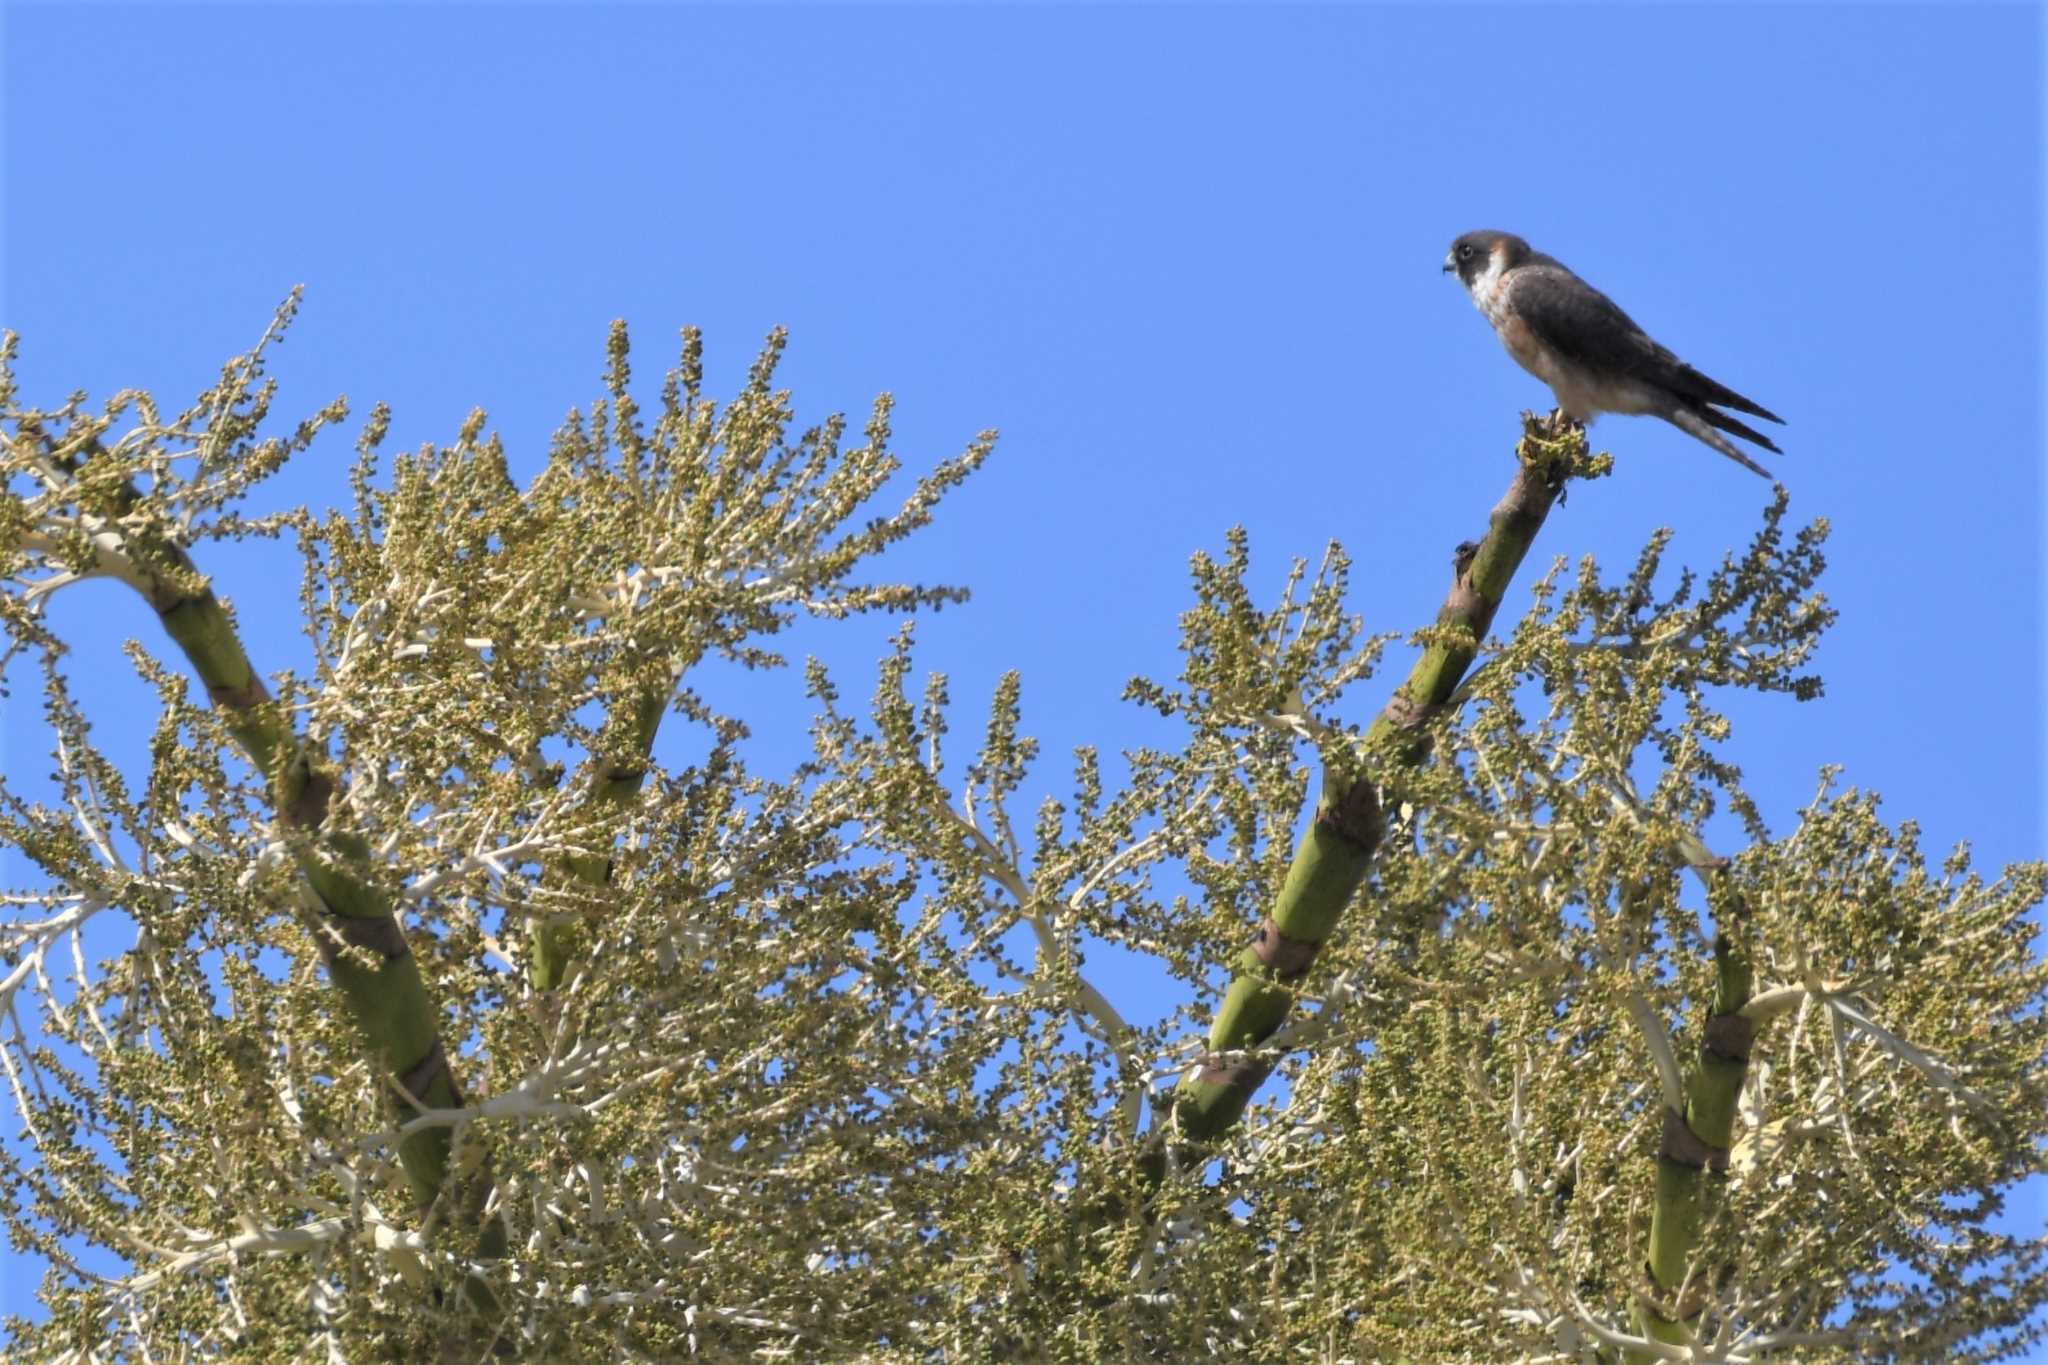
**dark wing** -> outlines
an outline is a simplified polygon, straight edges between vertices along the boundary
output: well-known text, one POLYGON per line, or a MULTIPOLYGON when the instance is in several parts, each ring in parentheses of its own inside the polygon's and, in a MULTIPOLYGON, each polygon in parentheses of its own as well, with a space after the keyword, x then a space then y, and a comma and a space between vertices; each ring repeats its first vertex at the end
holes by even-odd
MULTIPOLYGON (((1539 256, 1514 270, 1509 278, 1511 308, 1547 347, 1567 359, 1603 373, 1622 375, 1648 382, 1693 405, 1717 404, 1783 424, 1781 418, 1692 368, 1646 334, 1618 305, 1551 258, 1539 256)), ((1770 443, 1742 428, 1732 428, 1768 447, 1770 443)))
POLYGON ((1673 354, 1652 340, 1617 304, 1554 260, 1539 256, 1513 270, 1507 280, 1512 310, 1548 348, 1569 360, 1599 372, 1659 380, 1680 364, 1673 354))

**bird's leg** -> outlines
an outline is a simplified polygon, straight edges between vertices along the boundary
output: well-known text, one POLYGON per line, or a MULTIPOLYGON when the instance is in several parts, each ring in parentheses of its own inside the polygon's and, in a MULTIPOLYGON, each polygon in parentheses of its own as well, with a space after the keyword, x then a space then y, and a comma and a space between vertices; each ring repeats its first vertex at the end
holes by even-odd
POLYGON ((1517 457, 1525 464, 1538 465, 1546 487, 1556 495, 1557 505, 1565 504, 1564 488, 1575 467, 1573 451, 1584 448, 1584 424, 1560 407, 1540 417, 1530 412, 1523 412, 1524 438, 1517 446, 1517 457))
MULTIPOLYGON (((1560 405, 1550 413, 1546 419, 1554 440, 1562 440, 1575 436, 1583 436, 1587 430, 1587 424, 1560 405)), ((1549 485, 1556 493, 1556 505, 1561 508, 1567 505, 1568 498, 1569 470, 1561 463, 1553 466, 1550 472, 1549 485)))

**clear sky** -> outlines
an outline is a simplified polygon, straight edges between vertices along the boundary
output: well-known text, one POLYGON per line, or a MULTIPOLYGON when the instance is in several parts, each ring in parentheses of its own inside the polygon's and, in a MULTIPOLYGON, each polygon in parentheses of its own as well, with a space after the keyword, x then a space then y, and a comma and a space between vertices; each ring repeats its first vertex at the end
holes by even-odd
MULTIPOLYGON (((1439 266, 1451 237, 1479 225, 1514 230, 1578 270, 1690 362, 1780 414, 1793 517, 1833 520, 1827 590, 1843 616, 1818 658, 1826 699, 1739 707, 1735 749, 1775 831, 1787 831, 1827 762, 1922 824, 1932 850, 1967 836, 1990 865, 2042 854, 2042 11, 2023 6, 1110 7, 70 6, 6 8, 2 323, 21 332, 25 398, 143 386, 178 408, 256 337, 290 286, 307 285, 305 312, 273 363, 288 421, 338 393, 395 406, 392 448, 451 438, 468 408, 483 406, 528 471, 566 411, 599 395, 607 321, 628 319, 647 402, 684 323, 705 328, 712 393, 731 393, 770 326, 792 329, 785 381, 806 421, 896 392, 898 447, 921 467, 1000 427, 998 455, 893 562, 897 575, 968 583, 974 602, 920 626, 920 662, 950 672, 968 731, 1001 670, 1022 669, 1026 715, 1057 782, 1073 743, 1117 749, 1146 733, 1117 693, 1132 673, 1172 676, 1187 556, 1243 522, 1264 583, 1335 536, 1356 556, 1355 603, 1376 631, 1425 624, 1445 590, 1451 546, 1476 534, 1508 477, 1518 409, 1550 405, 1439 266)), ((1551 517, 1536 552, 1624 565, 1654 527, 1675 527, 1674 560, 1707 567, 1752 535, 1768 486, 1660 422, 1608 417, 1594 431, 1619 467, 1551 517)), ((259 544, 207 547, 205 564, 238 607, 260 670, 303 664, 292 552, 259 544)), ((170 650, 140 602, 107 584, 58 601, 86 696, 145 702, 116 651, 126 636, 170 650)), ((876 617, 801 634, 861 697, 893 623, 876 617)), ((344 501, 348 435, 319 444, 257 503, 344 501)), ((4 725, 9 772, 42 762, 32 677, 4 725)), ((796 716, 801 688, 754 677, 743 714, 796 716)), ((151 716, 110 713, 97 737, 139 762, 151 716)), ((34 1276, 4 1261, 0 1311, 25 1308, 34 1276)), ((771 770, 802 738, 764 733, 757 755, 771 770)), ((1129 1012, 1155 1018, 1176 1002, 1136 999, 1129 1012)))

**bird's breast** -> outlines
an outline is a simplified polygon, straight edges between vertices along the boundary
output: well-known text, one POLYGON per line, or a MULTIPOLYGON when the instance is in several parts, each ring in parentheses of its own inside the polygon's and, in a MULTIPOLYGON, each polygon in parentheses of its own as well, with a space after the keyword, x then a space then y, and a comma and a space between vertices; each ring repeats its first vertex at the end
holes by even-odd
POLYGON ((1495 268, 1476 275, 1470 287, 1473 301, 1495 330, 1504 347, 1519 366, 1551 388, 1560 406, 1583 422, 1602 410, 1630 410, 1609 402, 1596 378, 1557 354, 1520 315, 1513 303, 1510 274, 1495 268))
POLYGON ((1532 374, 1549 382, 1555 377, 1553 357, 1526 322, 1511 310, 1503 309, 1488 314, 1504 346, 1519 365, 1532 374))
POLYGON ((1540 366, 1543 349, 1534 332, 1522 320, 1512 305, 1508 280, 1504 272, 1490 270, 1475 277, 1471 287, 1474 304, 1487 319, 1516 361, 1533 374, 1544 375, 1540 366))

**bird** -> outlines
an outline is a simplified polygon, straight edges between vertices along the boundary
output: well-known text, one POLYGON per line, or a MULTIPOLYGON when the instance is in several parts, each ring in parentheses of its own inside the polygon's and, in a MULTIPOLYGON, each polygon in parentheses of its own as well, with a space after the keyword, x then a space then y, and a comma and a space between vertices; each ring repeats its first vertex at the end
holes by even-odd
POLYGON ((1771 472, 1721 434, 1730 432, 1774 453, 1783 453, 1768 437, 1716 408, 1727 408, 1783 425, 1783 418, 1696 370, 1646 334, 1619 306, 1554 258, 1532 249, 1525 239, 1501 230, 1476 230, 1457 236, 1444 260, 1443 272, 1455 273, 1517 364, 1550 386, 1562 411, 1583 426, 1600 412, 1659 416, 1761 477, 1773 478, 1771 472))

